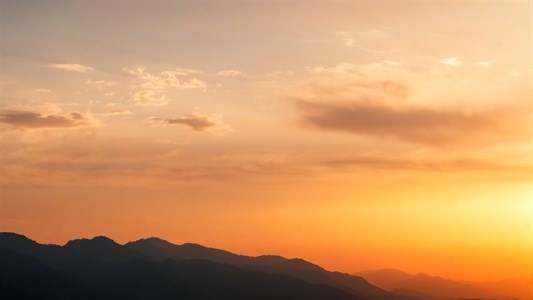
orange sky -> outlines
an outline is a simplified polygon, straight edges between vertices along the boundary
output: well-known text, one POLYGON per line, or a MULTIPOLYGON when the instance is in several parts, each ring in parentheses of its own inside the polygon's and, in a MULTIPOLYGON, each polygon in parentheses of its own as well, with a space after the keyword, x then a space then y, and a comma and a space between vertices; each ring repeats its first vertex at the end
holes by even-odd
POLYGON ((463 279, 484 280, 511 277, 530 278, 533 272, 533 176, 531 5, 529 1, 328 2, 284 1, 139 2, 131 1, 2 1, 1 141, 0 231, 16 231, 44 243, 63 243, 72 238, 105 235, 122 242, 155 235, 176 243, 195 242, 248 255, 273 254, 304 258, 335 271, 353 272, 366 269, 393 268, 463 279))

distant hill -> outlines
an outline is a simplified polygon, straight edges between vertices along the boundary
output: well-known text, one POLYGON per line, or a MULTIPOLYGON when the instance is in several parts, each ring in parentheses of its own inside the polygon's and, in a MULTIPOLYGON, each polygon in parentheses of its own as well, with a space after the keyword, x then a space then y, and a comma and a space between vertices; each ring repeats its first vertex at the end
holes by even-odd
POLYGON ((409 296, 423 300, 448 299, 463 299, 467 298, 476 299, 512 299, 533 300, 530 293, 528 293, 528 287, 526 281, 512 280, 504 280, 496 282, 483 282, 461 281, 451 280, 436 276, 431 276, 424 274, 409 274, 399 270, 391 269, 364 271, 355 274, 363 277, 371 283, 386 290, 399 294, 409 296))
POLYGON ((0 300, 17 299, 103 299, 155 299, 218 299, 343 300, 406 299, 375 287, 359 277, 325 271, 318 266, 299 259, 290 260, 277 256, 247 257, 220 250, 193 244, 175 245, 156 238, 142 240, 123 246, 106 237, 73 240, 63 246, 39 244, 21 235, 10 233, 0 233, 0 300))

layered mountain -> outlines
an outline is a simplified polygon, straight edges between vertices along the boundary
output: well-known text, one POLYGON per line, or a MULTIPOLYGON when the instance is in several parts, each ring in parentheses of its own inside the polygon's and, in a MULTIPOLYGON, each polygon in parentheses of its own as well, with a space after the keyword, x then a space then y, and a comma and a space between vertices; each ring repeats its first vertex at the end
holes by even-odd
POLYGON ((336 299, 341 300, 406 299, 372 286, 360 277, 326 271, 318 266, 299 259, 290 260, 277 256, 250 257, 238 255, 222 250, 209 248, 194 244, 174 245, 163 240, 154 238, 121 245, 105 237, 74 240, 63 246, 39 244, 21 235, 10 233, 0 233, 0 299, 185 299, 305 299, 316 300, 336 299))
POLYGON ((437 276, 430 276, 426 274, 409 274, 400 270, 390 269, 357 272, 356 275, 363 277, 373 284, 396 294, 404 295, 423 300, 448 299, 462 299, 466 298, 477 299, 517 299, 528 300, 533 299, 531 292, 533 287, 524 280, 504 280, 496 282, 484 282, 460 281, 447 279, 437 276))
POLYGON ((362 277, 336 272, 329 272, 319 266, 301 259, 287 259, 280 256, 268 255, 255 257, 239 255, 223 250, 205 247, 197 244, 190 244, 176 245, 154 237, 128 243, 124 246, 134 249, 147 256, 155 260, 168 259, 168 258, 177 260, 186 259, 204 259, 220 263, 228 264, 250 270, 254 270, 274 274, 281 274, 302 279, 308 282, 318 284, 323 284, 335 287, 357 296, 363 299, 382 300, 397 299, 406 299, 408 298, 387 292, 370 284, 362 277))

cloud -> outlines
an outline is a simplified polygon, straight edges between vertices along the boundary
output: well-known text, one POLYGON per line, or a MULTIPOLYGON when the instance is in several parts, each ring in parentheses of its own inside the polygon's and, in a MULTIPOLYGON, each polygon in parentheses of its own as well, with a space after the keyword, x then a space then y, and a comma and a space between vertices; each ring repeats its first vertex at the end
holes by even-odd
POLYGON ((104 113, 102 113, 102 115, 107 116, 126 116, 134 114, 130 111, 125 109, 117 109, 115 110, 111 110, 104 113))
POLYGON ((335 33, 338 38, 342 41, 344 45, 350 47, 354 46, 355 42, 355 39, 348 33, 344 31, 339 31, 335 33))
POLYGON ((41 93, 52 93, 52 91, 48 89, 37 89, 34 91, 41 93))
POLYGON ((349 133, 380 145, 381 141, 408 142, 417 148, 420 144, 438 148, 485 149, 489 146, 522 143, 527 132, 522 124, 530 122, 531 118, 528 112, 521 109, 525 104, 519 95, 509 100, 508 92, 504 95, 490 93, 478 87, 495 83, 483 80, 474 85, 464 86, 456 86, 457 78, 452 77, 440 78, 433 76, 432 70, 413 71, 404 69, 403 65, 391 64, 382 62, 360 65, 349 63, 343 63, 333 66, 308 68, 308 77, 303 81, 298 83, 288 97, 295 106, 300 123, 306 127, 327 131, 349 133))
POLYGON ((196 113, 190 113, 176 118, 170 118, 166 119, 155 117, 148 118, 148 122, 165 126, 169 125, 171 126, 178 125, 182 125, 187 126, 196 131, 204 132, 225 131, 229 131, 230 127, 222 122, 219 115, 207 115, 196 113))
POLYGON ((199 73, 199 71, 190 69, 176 69, 153 74, 146 72, 144 68, 123 68, 124 71, 137 77, 137 82, 131 85, 133 91, 132 95, 132 99, 137 105, 144 106, 165 106, 169 101, 166 94, 168 89, 172 88, 179 89, 198 89, 207 87, 206 83, 196 78, 177 78, 180 77, 187 76, 194 73, 199 73))
POLYGON ((312 127, 325 130, 338 131, 373 137, 393 137, 397 139, 435 146, 465 144, 501 139, 502 130, 496 112, 489 112, 469 113, 458 110, 448 109, 438 109, 414 105, 393 106, 372 101, 346 102, 348 101, 323 102, 304 100, 297 100, 297 104, 302 122, 312 127))
POLYGON ((65 114, 47 114, 34 112, 16 111, 5 111, 0 113, 0 123, 11 125, 14 128, 60 128, 83 127, 95 125, 97 122, 91 115, 78 112, 72 112, 65 114))
POLYGON ((132 97, 132 98, 136 105, 141 106, 162 106, 166 105, 169 101, 165 94, 162 94, 155 91, 149 90, 141 90, 136 92, 135 92, 132 97))
POLYGON ((231 77, 240 76, 244 75, 244 73, 240 71, 236 70, 224 70, 217 72, 217 75, 223 77, 231 77))
POLYGON ((129 74, 136 76, 139 80, 138 87, 145 89, 158 90, 158 91, 170 88, 185 89, 189 89, 206 88, 207 86, 204 82, 195 78, 183 79, 177 78, 180 77, 189 75, 192 70, 186 71, 188 69, 183 69, 164 71, 157 74, 153 74, 146 72, 144 68, 128 69, 130 68, 123 68, 123 70, 129 74))
POLYGON ((315 84, 310 85, 312 91, 315 95, 326 96, 353 96, 364 98, 367 97, 385 96, 392 97, 404 98, 408 96, 410 92, 410 89, 402 83, 391 80, 375 81, 352 81, 346 82, 332 83, 327 85, 315 84))
POLYGON ((462 62, 456 57, 449 57, 451 58, 446 58, 440 61, 443 64, 451 66, 457 66, 462 64, 462 62))
POLYGON ((476 66, 484 68, 490 68, 492 65, 493 64, 489 61, 480 61, 474 64, 476 65, 476 66))
POLYGON ((89 66, 78 64, 50 64, 49 67, 61 70, 76 72, 80 72, 82 73, 95 70, 93 68, 89 66))
POLYGON ((118 84, 114 81, 98 80, 94 80, 94 81, 89 79, 89 80, 86 81, 86 84, 89 85, 94 86, 98 88, 112 87, 118 84))

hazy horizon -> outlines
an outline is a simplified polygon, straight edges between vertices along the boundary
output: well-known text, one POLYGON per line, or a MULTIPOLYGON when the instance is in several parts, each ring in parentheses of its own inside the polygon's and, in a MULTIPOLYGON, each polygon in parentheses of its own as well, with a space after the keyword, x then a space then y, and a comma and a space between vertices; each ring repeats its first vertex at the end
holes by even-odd
POLYGON ((190 242, 248 255, 274 254, 305 259, 330 270, 352 273, 362 270, 392 269, 477 281, 533 277, 533 210, 532 1, 126 1, 1 1, 0 200, 0 230, 21 233, 39 242, 63 244, 70 239, 105 235, 121 243, 154 235, 177 244, 190 242))

